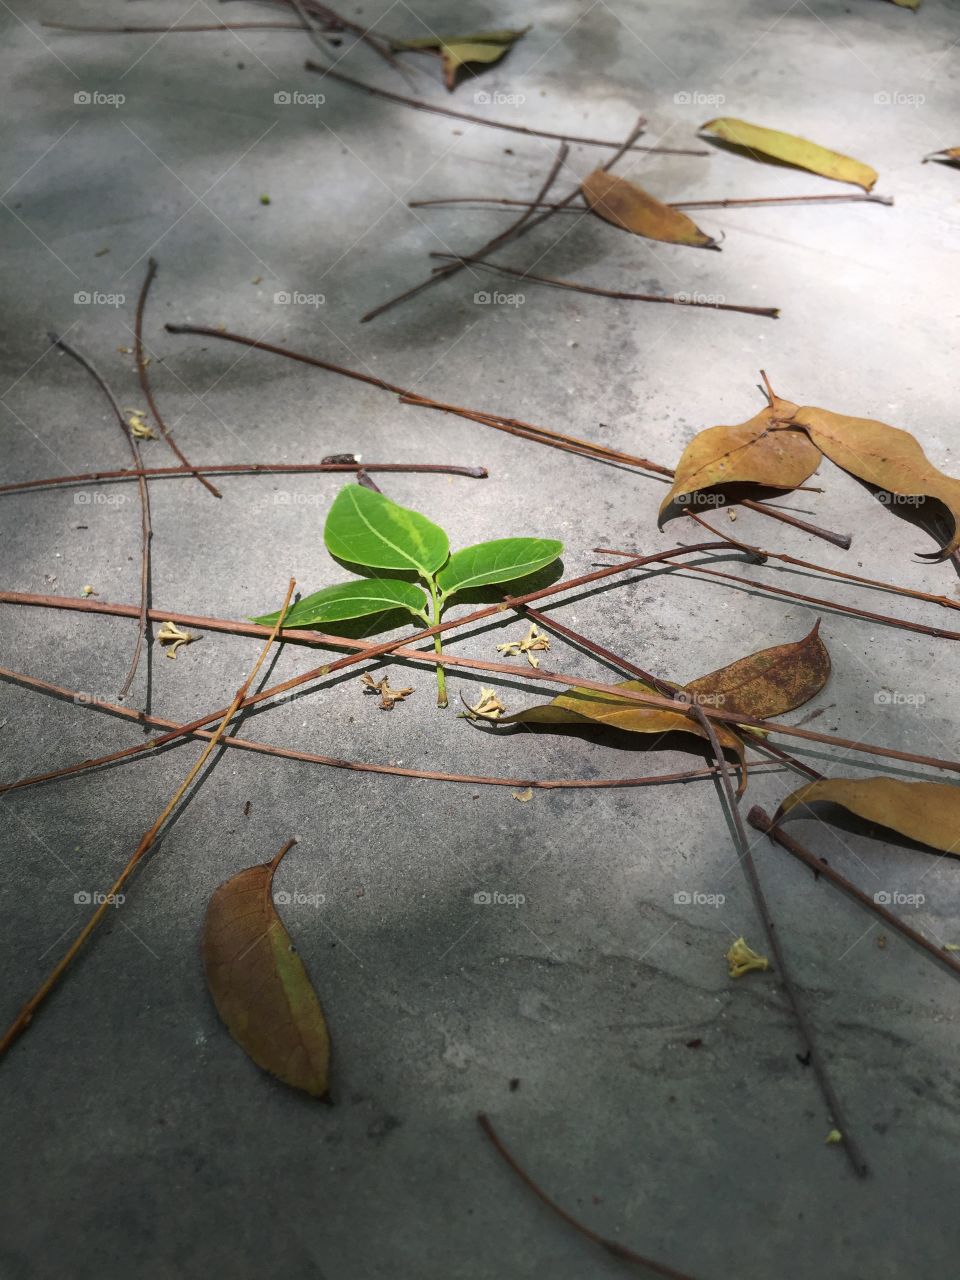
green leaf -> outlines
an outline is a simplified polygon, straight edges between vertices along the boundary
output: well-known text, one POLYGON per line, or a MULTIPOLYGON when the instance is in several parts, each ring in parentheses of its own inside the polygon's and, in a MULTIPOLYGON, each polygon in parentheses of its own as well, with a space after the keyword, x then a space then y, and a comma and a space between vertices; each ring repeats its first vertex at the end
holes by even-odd
MULTIPOLYGON (((422 590, 414 584, 399 580, 385 579, 362 579, 355 581, 325 588, 302 599, 288 610, 284 622, 284 628, 305 628, 350 619, 404 607, 419 618, 426 620, 426 597, 422 590)), ((269 626, 275 623, 279 615, 274 613, 252 619, 258 623, 269 626)))
POLYGON ((402 507, 381 494, 352 483, 341 490, 330 509, 324 528, 324 539, 329 552, 339 559, 369 567, 411 571, 432 574, 444 564, 449 554, 449 545, 446 533, 419 513, 402 507))
POLYGON ((563 552, 563 544, 555 540, 532 538, 506 538, 473 545, 455 552, 437 576, 437 582, 444 596, 449 596, 456 592, 491 584, 510 581, 529 575, 554 561, 563 552))

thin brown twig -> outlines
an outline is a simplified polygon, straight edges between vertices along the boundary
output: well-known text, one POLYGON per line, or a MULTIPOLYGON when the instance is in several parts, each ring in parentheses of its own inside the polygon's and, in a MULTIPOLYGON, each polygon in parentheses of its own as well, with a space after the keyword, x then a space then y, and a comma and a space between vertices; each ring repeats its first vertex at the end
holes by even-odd
MULTIPOLYGON (((479 257, 498 248, 521 233, 524 227, 534 215, 536 202, 544 197, 552 186, 568 153, 568 144, 564 142, 560 146, 556 156, 534 200, 515 221, 510 224, 502 233, 485 243, 473 256, 479 257)), ((368 312, 362 318, 362 322, 368 321, 421 292, 433 284, 458 272, 471 261, 471 256, 448 264, 421 282, 368 312)))
POLYGON ((157 262, 151 257, 148 261, 148 267, 138 299, 136 308, 134 337, 135 343, 135 358, 140 385, 152 416, 164 440, 175 455, 213 496, 222 498, 221 491, 194 468, 171 435, 155 401, 151 388, 147 372, 147 361, 145 357, 142 334, 145 305, 151 284, 157 273, 157 262))
POLYGON ((61 959, 22 1008, 0 1041, 0 1058, 4 1055, 14 1042, 32 1022, 37 1010, 54 988, 111 907, 138 864, 154 845, 165 823, 191 785, 221 738, 229 721, 241 706, 280 629, 296 584, 291 578, 277 620, 253 667, 224 713, 218 728, 210 737, 196 761, 158 818, 142 838, 121 872, 61 959))
POLYGON ((746 817, 754 828, 766 834, 814 872, 815 877, 822 875, 828 880, 886 923, 925 951, 955 974, 960 976, 960 962, 951 954, 935 944, 831 867, 824 859, 817 857, 796 840, 780 829, 761 806, 753 806, 746 817))
MULTIPOLYGON (((530 128, 510 123, 490 120, 426 101, 408 98, 390 91, 360 81, 341 72, 315 65, 307 61, 306 69, 322 74, 372 95, 403 105, 487 127, 519 133, 526 136, 546 138, 570 144, 588 145, 618 149, 623 145, 618 142, 530 128)), ((641 146, 633 143, 629 150, 651 153, 710 157, 711 151, 641 146)))
MULTIPOLYGON (((473 256, 468 260, 474 265, 490 269, 511 277, 562 289, 619 300, 697 307, 753 315, 775 319, 779 318, 780 309, 705 301, 692 296, 637 293, 609 289, 508 267, 473 256)), ((431 253, 430 257, 451 258, 455 256, 447 253, 431 253)), ((468 259, 457 259, 464 264, 468 259)))
MULTIPOLYGON (((125 697, 135 677, 144 641, 148 635, 148 614, 150 571, 150 545, 152 537, 152 527, 149 496, 146 482, 142 474, 137 476, 141 510, 141 558, 139 623, 136 643, 127 675, 119 693, 119 697, 125 697)), ((52 333, 49 336, 52 343, 77 362, 95 381, 109 402, 131 453, 135 469, 139 472, 143 469, 139 448, 116 397, 102 376, 90 360, 66 342, 62 337, 52 333)))
POLYGON ((420 474, 438 474, 480 479, 488 479, 489 473, 485 467, 436 464, 338 463, 302 464, 271 463, 244 463, 240 464, 223 464, 195 465, 103 471, 0 484, 0 494, 16 493, 41 488, 78 486, 101 481, 136 481, 138 477, 175 479, 198 474, 239 475, 355 473, 359 470, 370 472, 394 472, 420 474))
MULTIPOLYGON (((608 447, 504 416, 485 413, 439 401, 391 383, 374 375, 355 370, 300 352, 209 326, 168 324, 164 327, 170 332, 182 335, 189 334, 225 340, 295 360, 396 394, 400 401, 450 413, 524 439, 612 464, 636 467, 664 478, 673 477, 674 471, 651 460, 630 455, 608 447)), ((850 537, 804 521, 780 509, 744 498, 739 505, 764 514, 846 549, 850 547, 850 537)))
MULTIPOLYGON (((300 751, 226 734, 219 739, 220 745, 289 760, 353 772, 372 773, 421 780, 478 786, 483 785, 540 790, 629 788, 709 779, 717 775, 715 766, 692 770, 623 778, 559 779, 460 774, 373 763, 300 751)), ((141 714, 120 705, 90 698, 78 691, 42 680, 11 669, 0 667, 0 678, 73 703, 153 727, 178 730, 181 726, 174 720, 152 714, 141 714)), ((0 792, 24 789, 122 761, 135 753, 128 748, 57 770, 24 778, 0 788, 0 792)), ((210 730, 198 729, 179 739, 185 742, 190 738, 209 739, 214 736, 210 730)), ((774 765, 751 763, 752 774, 778 768, 774 765)), ((309 633, 284 632, 285 643, 309 633)), ((149 745, 155 750, 158 741, 149 745)))
POLYGON ((576 1232, 618 1259, 643 1267, 670 1280, 694 1280, 688 1273, 682 1273, 671 1267, 643 1256, 616 1241, 602 1236, 577 1219, 550 1197, 517 1161, 499 1137, 488 1117, 481 1112, 477 1117, 478 1123, 498 1154, 535 1196, 576 1232))
MULTIPOLYGON (((960 610, 960 603, 947 597, 878 580, 822 565, 782 553, 772 552, 742 541, 730 535, 726 535, 728 539, 761 560, 773 559, 802 568, 814 570, 835 577, 879 589, 884 591, 934 603, 956 610, 960 610)), ((701 517, 687 509, 686 516, 717 537, 722 536, 701 517)))
MULTIPOLYGON (((627 572, 664 559, 664 552, 569 579, 473 612, 461 618, 435 624, 403 639, 361 644, 345 638, 306 632, 285 633, 285 637, 312 637, 306 642, 355 650, 352 654, 267 688, 245 700, 244 707, 252 706, 367 659, 375 659, 390 653, 405 660, 444 665, 581 688, 663 710, 692 714, 692 708, 659 695, 646 694, 580 676, 535 669, 518 669, 515 665, 435 653, 408 648, 416 643, 558 593, 575 589, 620 572, 627 572)), ((712 719, 739 728, 744 726, 847 750, 960 773, 960 762, 912 753, 783 724, 711 707, 706 712, 712 719)), ((83 599, 35 596, 0 591, 0 602, 129 616, 133 606, 106 604, 83 599)), ((219 718, 223 710, 217 710, 182 727, 182 733, 192 732, 219 718)), ((214 619, 194 620, 197 625, 211 625, 215 629, 232 631, 239 625, 214 619)), ((673 548, 676 555, 718 548, 718 543, 673 548)), ((266 628, 254 631, 255 624, 238 624, 246 628, 236 634, 265 634, 266 628)), ((189 626, 192 616, 164 613, 163 617, 184 621, 189 626)))
MULTIPOLYGON (((845 194, 742 198, 665 202, 667 207, 679 209, 740 207, 787 204, 838 202, 871 202, 891 206, 895 203, 893 197, 867 193, 843 193, 845 194)), ((513 206, 526 203, 518 198, 488 196, 453 196, 411 201, 407 205, 412 208, 467 203, 506 206, 513 206)), ((549 202, 543 202, 542 207, 559 211, 558 206, 549 202)))
POLYGON ((737 848, 776 966, 782 987, 788 998, 834 1125, 840 1131, 844 1147, 854 1171, 863 1178, 868 1172, 868 1166, 844 1116, 842 1107, 821 1054, 812 1024, 809 1020, 789 970, 776 926, 761 884, 738 802, 730 768, 724 756, 713 725, 701 706, 693 704, 694 713, 708 737, 718 767, 737 848))
POLYGON ((259 29, 300 31, 303 27, 298 23, 259 21, 181 25, 130 25, 114 26, 78 25, 46 20, 40 22, 41 27, 74 33, 111 34, 154 33, 170 34, 179 32, 190 33, 259 29))

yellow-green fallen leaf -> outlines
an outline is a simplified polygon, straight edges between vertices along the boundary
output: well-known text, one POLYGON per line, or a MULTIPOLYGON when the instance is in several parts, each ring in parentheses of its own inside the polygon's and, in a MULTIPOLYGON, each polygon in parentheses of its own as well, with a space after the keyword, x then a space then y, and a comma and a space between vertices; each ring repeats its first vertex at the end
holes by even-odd
POLYGON ((764 156, 816 173, 829 179, 855 184, 867 191, 871 190, 879 175, 873 168, 855 159, 830 150, 795 135, 757 125, 732 117, 712 119, 700 127, 702 131, 757 155, 764 156))
POLYGON ((865 821, 883 826, 905 837, 946 853, 960 855, 960 786, 933 782, 910 782, 884 777, 854 779, 830 778, 812 782, 796 790, 782 802, 775 816, 775 823, 799 805, 826 802, 837 804, 865 821))
POLYGON ((765 489, 790 490, 804 483, 817 468, 821 460, 820 451, 804 432, 773 430, 779 422, 790 419, 799 408, 792 403, 775 397, 773 404, 742 424, 708 428, 698 434, 685 448, 677 464, 672 485, 661 503, 658 518, 659 528, 667 520, 683 513, 684 508, 700 509, 723 504, 727 499, 727 486, 746 484, 765 489))
POLYGON ((441 54, 444 82, 449 92, 454 89, 460 68, 474 64, 491 64, 500 60, 509 50, 529 29, 502 29, 455 36, 431 36, 390 42, 393 51, 438 50, 441 54))
POLYGON ((606 221, 631 233, 662 242, 705 248, 719 248, 716 241, 699 229, 692 219, 680 211, 663 204, 641 188, 627 180, 598 169, 588 176, 580 186, 590 210, 606 221))
POLYGON ((960 545, 960 481, 938 470, 930 461, 913 435, 908 432, 874 420, 851 417, 815 407, 806 406, 801 408, 783 424, 789 430, 802 427, 819 450, 839 466, 866 483, 891 494, 893 505, 917 506, 921 500, 931 499, 942 504, 953 520, 953 533, 946 545, 938 553, 919 553, 923 559, 946 560, 960 545))
POLYGON ((304 966, 275 909, 272 887, 275 870, 289 846, 285 846, 272 862, 246 869, 220 885, 209 902, 203 930, 203 960, 207 982, 218 1012, 233 1037, 258 1066, 292 1086, 319 1098, 327 1094, 330 1051, 329 1033, 320 1003, 304 966))

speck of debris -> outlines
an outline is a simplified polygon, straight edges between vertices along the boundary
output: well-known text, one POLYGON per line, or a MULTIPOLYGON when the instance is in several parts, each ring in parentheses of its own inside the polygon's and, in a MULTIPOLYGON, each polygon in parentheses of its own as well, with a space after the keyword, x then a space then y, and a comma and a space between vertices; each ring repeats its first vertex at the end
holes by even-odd
POLYGON ((879 934, 876 939, 876 946, 880 949, 885 949, 887 945, 887 938, 885 934, 879 934))
POLYGON ((249 817, 251 809, 251 801, 247 800, 244 805, 243 812, 245 817, 249 817))
POLYGON ((686 1042, 686 1047, 690 1049, 699 1049, 703 1044, 703 1040, 700 1038, 695 1038, 686 1042))
POLYGON ((102 248, 95 252, 94 257, 98 258, 109 254, 110 250, 109 248, 102 248))
POLYGON ((260 203, 265 206, 271 204, 271 198, 268 194, 264 193, 260 195, 260 203))
POLYGON ((804 1054, 797 1054, 795 1055, 798 1062, 805 1067, 810 1065, 811 1061, 811 1051, 809 1050, 804 1054))
POLYGON ((509 1084, 509 1088, 511 1092, 516 1092, 520 1085, 520 1079, 515 1077, 510 1079, 509 1084))

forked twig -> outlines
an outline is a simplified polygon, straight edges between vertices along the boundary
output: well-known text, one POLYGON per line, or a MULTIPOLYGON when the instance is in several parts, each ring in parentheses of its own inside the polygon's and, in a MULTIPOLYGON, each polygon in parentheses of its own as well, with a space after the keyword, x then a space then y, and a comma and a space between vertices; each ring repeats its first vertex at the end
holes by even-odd
MULTIPOLYGON (((148 613, 150 570, 150 545, 152 530, 149 496, 145 478, 141 474, 137 476, 141 510, 141 560, 139 624, 137 638, 127 676, 119 692, 119 697, 124 697, 131 686, 136 673, 144 641, 148 632, 148 613)), ((90 374, 108 400, 130 449, 135 468, 140 472, 143 466, 139 448, 114 394, 98 370, 87 358, 56 334, 49 333, 50 341, 73 359, 90 374)))
POLYGON ((157 273, 157 262, 151 257, 148 262, 148 269, 139 295, 136 309, 134 337, 135 341, 135 356, 139 381, 150 412, 164 440, 175 455, 213 496, 218 498, 222 497, 221 491, 192 466, 171 435, 155 401, 149 382, 142 335, 144 314, 147 297, 151 284, 157 273))

